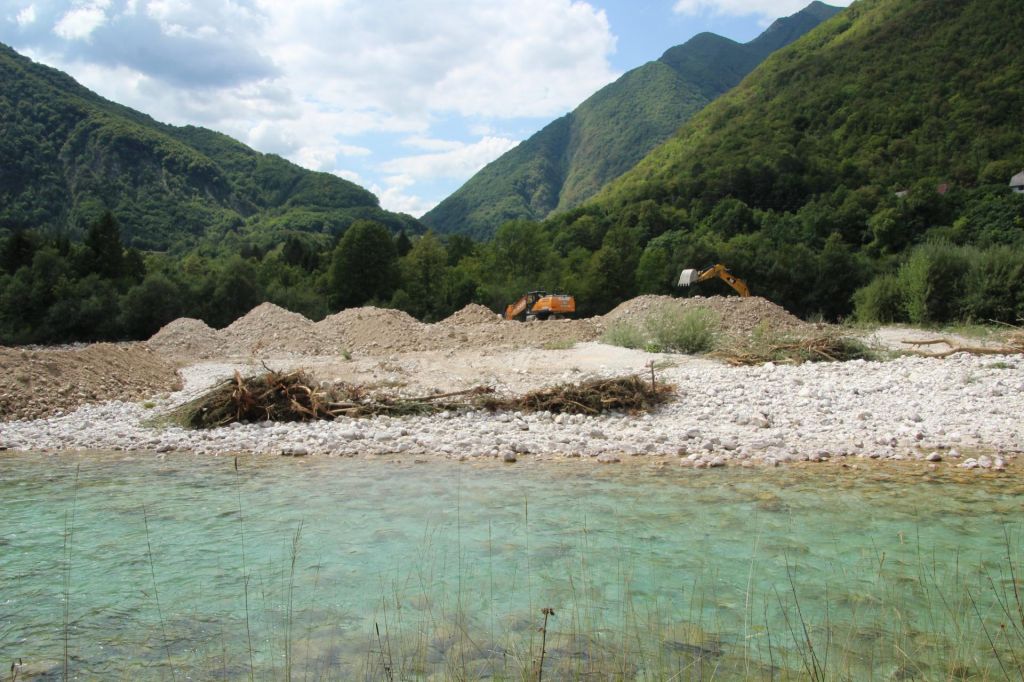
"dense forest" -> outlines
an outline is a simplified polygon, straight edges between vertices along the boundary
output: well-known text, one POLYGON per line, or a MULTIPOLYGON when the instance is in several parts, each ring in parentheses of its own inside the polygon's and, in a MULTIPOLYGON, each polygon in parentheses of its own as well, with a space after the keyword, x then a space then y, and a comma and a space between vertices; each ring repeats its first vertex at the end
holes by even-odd
POLYGON ((605 184, 624 173, 708 103, 737 84, 768 55, 794 41, 840 10, 816 1, 794 15, 779 19, 755 39, 744 45, 715 34, 703 33, 667 50, 659 59, 642 65, 597 91, 571 112, 553 122, 480 170, 452 195, 422 217, 422 221, 437 232, 466 234, 477 239, 490 239, 502 223, 518 219, 542 220, 555 212, 573 209, 598 193, 605 184))
POLYGON ((298 231, 325 248, 356 219, 374 219, 397 231, 422 232, 422 226, 412 217, 383 211, 373 193, 333 175, 308 171, 277 156, 257 152, 223 134, 192 126, 176 127, 157 122, 146 115, 101 98, 60 71, 35 63, 0 43, 0 161, 0 236, 29 229, 81 240, 88 226, 110 211, 120 222, 125 243, 140 249, 183 252, 203 242, 240 251, 248 245, 264 248, 298 231))
MULTIPOLYGON (((1017 322, 1024 314, 1024 195, 1010 190, 1010 178, 1024 169, 1024 135, 1019 124, 1024 105, 1024 16, 1015 0, 862 0, 788 47, 771 56, 737 87, 710 104, 670 139, 590 202, 542 221, 508 220, 484 243, 459 234, 441 237, 366 216, 333 231, 303 230, 282 214, 279 233, 239 232, 237 238, 154 252, 126 236, 138 233, 134 215, 104 212, 81 222, 81 240, 46 229, 45 216, 7 228, 0 240, 0 342, 17 343, 148 337, 164 323, 185 314, 221 327, 265 299, 316 319, 342 307, 369 304, 399 308, 425 320, 437 320, 473 301, 498 310, 526 290, 543 288, 574 293, 582 315, 602 312, 639 293, 673 293, 678 270, 722 261, 748 282, 752 290, 805 317, 934 323, 961 320, 1017 322)), ((730 293, 723 284, 711 281, 688 295, 730 293)), ((218 175, 234 173, 223 159, 215 164, 218 175)))

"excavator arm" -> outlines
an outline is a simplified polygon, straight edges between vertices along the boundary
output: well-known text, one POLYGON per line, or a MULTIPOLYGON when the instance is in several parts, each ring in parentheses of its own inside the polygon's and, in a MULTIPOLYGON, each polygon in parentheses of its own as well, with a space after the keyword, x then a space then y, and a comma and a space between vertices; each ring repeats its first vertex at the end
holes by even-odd
POLYGON ((687 286, 694 283, 707 281, 708 279, 718 278, 724 281, 730 286, 742 297, 746 297, 750 296, 749 288, 743 280, 731 274, 723 264, 716 264, 700 271, 690 269, 682 271, 678 282, 678 286, 687 286))
POLYGON ((513 303, 508 305, 505 310, 504 319, 511 320, 522 314, 529 304, 530 294, 526 294, 513 303))

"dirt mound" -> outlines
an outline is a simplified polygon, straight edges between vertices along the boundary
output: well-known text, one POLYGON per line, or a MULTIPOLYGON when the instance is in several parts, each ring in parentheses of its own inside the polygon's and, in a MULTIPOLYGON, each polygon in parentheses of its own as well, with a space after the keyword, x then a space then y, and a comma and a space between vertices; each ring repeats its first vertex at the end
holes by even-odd
POLYGON ((248 353, 255 354, 268 351, 285 352, 305 352, 309 345, 309 339, 314 323, 303 315, 289 311, 271 303, 262 303, 218 333, 227 353, 248 353))
POLYGON ((33 350, 8 348, 0 348, 0 367, 10 368, 0 373, 0 421, 40 418, 87 403, 114 400, 135 401, 180 388, 180 382, 175 366, 155 351, 142 344, 114 344, 102 343, 79 348, 33 350))
POLYGON ((478 324, 498 324, 502 319, 502 317, 485 306, 477 304, 469 304, 439 323, 446 326, 458 326, 478 324))
POLYGON ((773 331, 798 333, 811 330, 815 327, 799 319, 781 307, 762 297, 713 296, 709 297, 675 298, 667 296, 647 295, 625 301, 603 317, 605 324, 622 321, 641 324, 650 316, 664 310, 688 311, 695 309, 708 309, 720 320, 722 330, 728 335, 748 335, 757 328, 773 331))
POLYGON ((428 326, 427 332, 419 339, 420 350, 445 350, 469 348, 484 349, 569 346, 577 342, 597 339, 602 329, 599 323, 593 320, 574 320, 570 319, 524 322, 499 320, 493 322, 456 325, 437 324, 428 326))
POLYGON ((169 355, 193 358, 209 358, 219 356, 223 351, 223 345, 217 331, 212 328, 202 321, 194 318, 179 318, 163 327, 148 340, 147 345, 153 349, 169 355))
POLYGON ((316 347, 321 352, 330 354, 344 351, 367 354, 378 354, 384 352, 404 352, 422 350, 430 326, 420 322, 403 311, 370 307, 347 309, 325 318, 313 326, 312 332, 317 338, 309 347, 316 347))

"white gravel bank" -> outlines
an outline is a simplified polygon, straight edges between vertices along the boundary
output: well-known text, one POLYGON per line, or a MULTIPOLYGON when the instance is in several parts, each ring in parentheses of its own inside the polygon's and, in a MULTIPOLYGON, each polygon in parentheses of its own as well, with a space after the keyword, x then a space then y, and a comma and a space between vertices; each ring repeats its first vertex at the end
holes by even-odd
POLYGON ((658 379, 676 384, 679 398, 652 415, 590 417, 546 414, 496 414, 477 412, 429 417, 354 419, 300 425, 261 423, 198 431, 143 426, 155 414, 189 398, 211 382, 231 372, 228 365, 198 365, 183 371, 187 387, 147 409, 141 404, 111 402, 83 407, 72 413, 47 419, 0 424, 0 448, 49 451, 91 449, 148 451, 162 454, 185 450, 209 455, 245 452, 274 455, 386 456, 515 459, 578 457, 613 463, 632 456, 667 457, 688 466, 763 465, 841 457, 944 460, 968 468, 1006 468, 1024 447, 1024 356, 978 357, 962 354, 945 359, 903 358, 887 362, 856 362, 734 368, 710 362, 687 362, 659 371, 658 379))

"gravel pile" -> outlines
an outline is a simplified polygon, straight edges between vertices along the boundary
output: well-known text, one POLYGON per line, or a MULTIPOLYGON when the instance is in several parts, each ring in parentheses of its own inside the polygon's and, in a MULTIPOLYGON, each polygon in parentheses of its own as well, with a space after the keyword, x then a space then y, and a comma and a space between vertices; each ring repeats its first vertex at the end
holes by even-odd
POLYGON ((503 320, 502 316, 486 307, 478 304, 469 304, 439 323, 441 326, 458 326, 480 324, 497 324, 503 320))
POLYGON ((421 350, 429 327, 402 311, 372 307, 347 309, 327 317, 314 325, 312 331, 318 339, 316 346, 335 353, 345 350, 349 352, 363 354, 383 354, 421 350))
POLYGON ((200 320, 192 318, 180 318, 166 325, 150 338, 147 345, 151 348, 160 352, 185 358, 198 358, 203 359, 217 357, 224 353, 224 344, 218 332, 200 320))
POLYGON ((483 350, 534 347, 543 348, 562 347, 599 338, 608 324, 623 320, 639 324, 652 314, 668 308, 684 311, 695 308, 709 309, 721 320, 723 331, 731 335, 745 335, 760 327, 786 332, 808 331, 814 328, 763 298, 718 297, 681 299, 664 296, 642 296, 623 303, 603 317, 524 322, 506 321, 483 305, 470 304, 437 324, 423 324, 403 311, 370 307, 347 309, 314 323, 302 316, 269 303, 262 304, 218 333, 197 320, 183 319, 170 323, 150 340, 150 345, 170 355, 185 358, 208 358, 276 353, 288 353, 308 356, 350 354, 369 356, 424 351, 444 351, 470 348, 483 350))
POLYGON ((160 354, 142 344, 113 344, 103 343, 77 348, 35 350, 0 348, 0 367, 6 368, 0 374, 0 421, 38 418, 60 413, 83 404, 114 400, 126 401, 146 399, 159 393, 180 389, 180 382, 175 366, 160 354))
POLYGON ((645 295, 624 302, 604 316, 605 324, 622 321, 640 324, 652 314, 667 310, 677 310, 683 312, 695 309, 705 309, 711 311, 720 321, 722 331, 731 336, 748 335, 757 328, 781 332, 801 333, 814 330, 815 326, 802 321, 781 307, 762 297, 715 296, 711 297, 675 298, 669 296, 645 295))
POLYGON ((314 323, 303 315, 291 312, 270 302, 261 304, 225 328, 219 331, 218 335, 227 351, 236 354, 268 352, 304 352, 307 348, 314 323))

